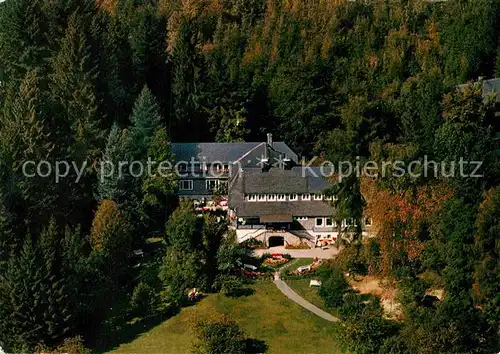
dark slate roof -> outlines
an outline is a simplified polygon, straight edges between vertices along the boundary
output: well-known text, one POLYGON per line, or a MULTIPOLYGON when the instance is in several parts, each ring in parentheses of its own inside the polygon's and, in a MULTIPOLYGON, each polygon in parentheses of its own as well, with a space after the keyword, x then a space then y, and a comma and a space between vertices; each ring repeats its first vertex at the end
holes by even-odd
POLYGON ((323 191, 330 186, 326 176, 322 177, 322 171, 315 167, 310 168, 298 166, 290 170, 286 170, 279 168, 271 168, 268 172, 264 172, 259 168, 252 168, 244 169, 242 174, 243 182, 242 192, 245 194, 274 193, 281 193, 286 194, 295 193, 299 194, 308 193, 318 193, 323 191))
MULTIPOLYGON (((256 165, 259 161, 266 153, 266 143, 262 142, 240 142, 236 143, 172 143, 171 147, 177 161, 185 161, 189 162, 193 158, 197 161, 209 163, 214 162, 229 163, 233 163, 241 159, 245 166, 250 165, 256 165)), ((273 148, 290 158, 294 161, 298 163, 298 156, 283 142, 273 142, 273 148)))
MULTIPOLYGON (((236 215, 240 217, 255 217, 275 215, 310 216, 326 216, 333 215, 335 209, 326 201, 304 201, 300 200, 295 202, 286 201, 274 202, 251 202, 245 201, 245 195, 250 194, 293 194, 318 193, 322 192, 331 185, 327 178, 322 176, 320 168, 309 168, 297 166, 290 170, 286 170, 278 168, 272 168, 268 171, 264 173, 261 169, 255 168, 250 168, 242 169, 239 174, 235 175, 229 184, 229 206, 236 211, 236 215)), ((323 171, 324 175, 331 171, 323 171)))

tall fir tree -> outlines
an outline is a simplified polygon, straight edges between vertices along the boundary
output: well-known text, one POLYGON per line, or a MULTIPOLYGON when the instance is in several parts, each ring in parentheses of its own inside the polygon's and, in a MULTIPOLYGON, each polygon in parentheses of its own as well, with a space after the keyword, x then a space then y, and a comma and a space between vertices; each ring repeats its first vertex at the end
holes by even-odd
POLYGON ((130 151, 133 158, 139 159, 143 159, 147 157, 148 147, 158 129, 162 126, 163 120, 157 101, 147 86, 145 86, 135 102, 133 110, 130 119, 132 125, 130 129, 129 140, 130 151))
POLYGON ((142 201, 141 208, 143 209, 142 213, 145 217, 145 221, 148 226, 149 231, 158 232, 163 232, 166 220, 172 211, 172 207, 175 199, 174 192, 177 185, 177 177, 174 170, 169 167, 173 164, 174 158, 170 146, 168 136, 165 128, 158 128, 149 144, 148 151, 148 158, 152 163, 151 171, 147 171, 142 180, 142 201))
POLYGON ((47 60, 50 56, 49 45, 46 34, 47 20, 43 8, 43 0, 36 0, 32 1, 22 0, 14 0, 8 2, 2 3, 0 9, 0 66, 4 72, 4 83, 14 82, 18 83, 23 79, 27 72, 34 70, 44 72, 47 66, 47 60))
POLYGON ((1 275, 0 284, 1 310, 6 316, 2 322, 2 333, 6 335, 2 339, 6 349, 14 351, 22 350, 33 351, 37 344, 42 344, 50 346, 57 344, 74 326, 72 316, 74 309, 70 300, 70 292, 67 286, 67 280, 60 262, 61 258, 60 236, 53 220, 38 236, 38 241, 32 241, 32 237, 27 235, 23 248, 19 255, 10 259, 5 273, 1 275))
POLYGON ((83 170, 83 175, 78 179, 77 173, 74 169, 59 183, 58 206, 62 209, 61 214, 66 215, 67 223, 89 225, 93 201, 92 189, 93 183, 93 173, 92 166, 96 160, 103 143, 103 134, 96 96, 96 64, 91 55, 90 48, 87 42, 83 19, 77 13, 73 13, 70 17, 59 52, 52 62, 53 72, 51 76, 51 95, 54 118, 51 122, 52 129, 60 134, 52 139, 57 141, 57 155, 60 160, 70 161, 83 170), (75 215, 81 216, 74 220, 75 215))
POLYGON ((125 161, 124 133, 117 123, 114 123, 110 130, 102 159, 100 165, 98 176, 98 197, 100 201, 105 200, 112 200, 118 203, 121 203, 126 193, 124 184, 124 180, 119 171, 119 161, 125 161))
POLYGON ((40 88, 40 80, 36 72, 32 71, 25 76, 18 90, 12 86, 5 100, 0 131, 0 154, 1 158, 0 169, 2 182, 0 187, 1 191, 2 203, 7 213, 12 213, 12 224, 18 237, 24 237, 26 224, 29 221, 32 230, 40 229, 41 225, 47 222, 54 207, 54 186, 50 178, 42 178, 36 171, 36 164, 43 160, 51 160, 54 153, 54 146, 47 121, 45 108, 46 96, 40 88))

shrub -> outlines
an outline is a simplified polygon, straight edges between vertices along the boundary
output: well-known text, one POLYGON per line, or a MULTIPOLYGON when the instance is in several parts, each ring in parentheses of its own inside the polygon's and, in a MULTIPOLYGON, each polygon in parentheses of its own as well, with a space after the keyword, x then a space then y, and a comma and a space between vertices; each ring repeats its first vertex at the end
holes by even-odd
POLYGON ((219 283, 221 293, 227 296, 232 297, 236 297, 242 294, 244 287, 244 283, 240 276, 232 275, 224 275, 217 278, 219 279, 215 282, 219 283))
POLYGON ((361 243, 351 244, 345 247, 337 256, 334 261, 336 266, 343 270, 358 274, 365 275, 368 273, 368 265, 365 261, 361 253, 363 247, 361 243))
POLYGON ((269 253, 265 253, 263 254, 262 255, 260 258, 262 263, 265 259, 270 258, 273 256, 269 253))
POLYGON ((318 291, 318 293, 324 300, 327 307, 331 308, 335 308, 339 306, 343 303, 344 294, 351 288, 343 273, 341 269, 334 267, 325 268, 327 267, 321 267, 319 272, 322 284, 318 291))
POLYGON ((216 353, 221 354, 242 354, 246 353, 246 345, 244 333, 239 327, 236 322, 225 316, 214 319, 210 321, 204 321, 196 323, 197 335, 199 342, 195 347, 193 352, 200 354, 212 354, 216 353))
POLYGON ((379 273, 380 269, 380 245, 379 241, 373 238, 371 238, 362 244, 361 253, 362 258, 367 267, 368 273, 375 274, 379 273))
POLYGON ((373 296, 369 300, 365 301, 362 296, 352 293, 346 295, 342 306, 339 311, 344 321, 341 332, 341 339, 350 350, 357 353, 362 353, 387 352, 401 347, 401 343, 395 343, 394 340, 401 326, 394 322, 383 319, 383 312, 378 298, 373 296), (384 351, 379 351, 382 346, 384 346, 384 351))
POLYGON ((64 341, 56 348, 52 350, 43 345, 38 345, 35 349, 35 354, 59 354, 63 353, 70 354, 91 354, 91 350, 85 347, 83 343, 83 339, 80 335, 75 337, 65 338, 64 341))
POLYGON ((155 292, 147 283, 141 282, 134 288, 130 302, 131 310, 136 314, 150 314, 154 308, 155 300, 155 292))

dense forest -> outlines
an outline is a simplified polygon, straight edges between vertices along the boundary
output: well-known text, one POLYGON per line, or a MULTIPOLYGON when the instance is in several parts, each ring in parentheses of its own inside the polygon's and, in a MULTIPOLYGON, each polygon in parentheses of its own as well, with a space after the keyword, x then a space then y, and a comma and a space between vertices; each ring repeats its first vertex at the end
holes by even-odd
POLYGON ((0 7, 0 345, 10 352, 30 352, 41 346, 55 348, 80 337, 92 346, 105 319, 103 310, 131 288, 126 255, 149 236, 167 234, 168 251, 160 275, 160 286, 155 279, 134 289, 137 296, 167 286, 170 299, 201 277, 207 288, 225 273, 221 257, 233 258, 242 250, 222 239, 222 226, 209 216, 200 221, 186 204, 175 210, 175 178, 143 177, 98 178, 97 161, 164 160, 170 158, 169 141, 263 141, 269 131, 307 158, 317 156, 329 161, 382 160, 420 161, 426 156, 437 161, 482 161, 481 178, 385 177, 376 180, 350 177, 336 185, 338 218, 361 217, 368 212, 379 223, 376 241, 352 243, 338 261, 395 279, 404 291, 405 323, 388 329, 366 309, 370 323, 353 322, 349 330, 352 350, 361 353, 490 353, 497 349, 500 318, 500 173, 495 136, 500 130, 493 101, 482 97, 482 82, 457 90, 458 85, 500 75, 500 0, 411 1, 277 0, 7 0, 0 7), (45 160, 52 165, 62 160, 85 166, 85 173, 75 184, 76 171, 56 183, 53 178, 27 177, 23 174, 23 162, 45 160), (438 308, 422 308, 415 300, 433 280, 444 288, 446 295, 438 308), (205 259, 201 269, 196 257, 205 259))

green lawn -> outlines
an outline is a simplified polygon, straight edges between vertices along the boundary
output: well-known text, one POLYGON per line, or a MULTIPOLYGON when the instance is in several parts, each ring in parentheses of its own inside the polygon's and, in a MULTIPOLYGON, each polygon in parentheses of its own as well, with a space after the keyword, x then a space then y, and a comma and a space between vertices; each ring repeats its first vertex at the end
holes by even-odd
POLYGON ((311 303, 323 310, 329 312, 325 305, 323 300, 318 294, 318 287, 309 287, 310 281, 313 277, 305 279, 297 279, 289 278, 284 281, 299 295, 311 303))
POLYGON ((139 353, 178 354, 191 352, 194 339, 193 332, 193 325, 197 318, 203 318, 217 312, 229 315, 236 321, 250 338, 264 341, 268 347, 267 353, 274 353, 278 354, 295 353, 319 354, 340 353, 335 340, 338 325, 330 323, 316 316, 289 300, 270 281, 259 281, 251 287, 256 291, 251 296, 236 298, 228 298, 220 294, 210 295, 195 306, 185 308, 177 315, 142 334, 129 343, 122 344, 111 353, 139 353))
MULTIPOLYGON (((318 294, 318 288, 309 286, 311 279, 317 279, 317 275, 311 274, 310 277, 299 279, 293 279, 293 277, 286 277, 285 281, 295 292, 308 301, 326 312, 335 313, 327 309, 323 300, 318 294)), ((292 262, 288 270, 292 271, 296 269, 301 266, 310 265, 313 261, 313 259, 297 259, 292 262)))

